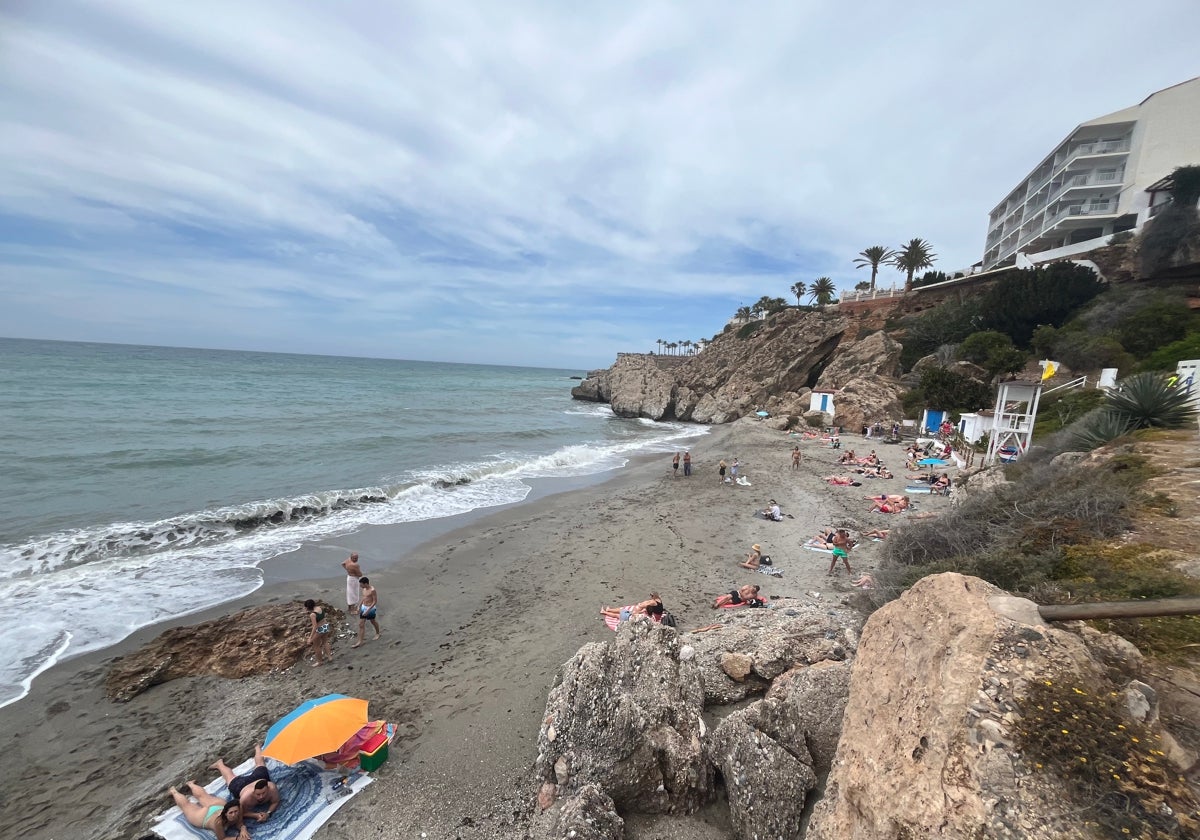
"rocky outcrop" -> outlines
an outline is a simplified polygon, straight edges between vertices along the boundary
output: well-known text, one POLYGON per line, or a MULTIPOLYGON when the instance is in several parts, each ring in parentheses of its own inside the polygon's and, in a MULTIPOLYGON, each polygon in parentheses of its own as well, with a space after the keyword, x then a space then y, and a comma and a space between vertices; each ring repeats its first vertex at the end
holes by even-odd
MULTIPOLYGON (((1095 836, 1081 823, 1064 782, 1070 771, 1042 771, 1061 747, 1066 764, 1098 760, 1085 745, 1089 736, 1122 731, 1133 719, 1087 719, 1100 713, 1137 661, 1136 651, 1114 649, 1105 633, 1090 638, 1041 623, 1033 603, 1007 595, 979 579, 948 573, 923 579, 900 597, 874 613, 865 627, 854 664, 841 735, 824 797, 815 809, 806 836, 812 840, 896 840, 907 837, 978 838, 1067 838, 1095 836), (1090 712, 1072 715, 1059 709, 1090 695, 1096 698, 1090 712), (1049 745, 1051 756, 1025 755, 1029 743, 1049 745)), ((1130 804, 1119 778, 1111 790, 1130 804)))
MULTIPOLYGON (((1032 602, 1010 596, 976 578, 947 573, 924 579, 873 614, 858 636, 852 611, 782 598, 773 609, 739 611, 708 632, 683 633, 645 623, 624 624, 611 642, 585 646, 566 666, 548 701, 536 765, 538 810, 531 839, 620 837, 630 814, 678 814, 723 795, 735 837, 892 840, 910 837, 1079 838, 1094 836, 1078 815, 1096 808, 1097 800, 1082 801, 1071 786, 1072 762, 1100 761, 1106 752, 1146 744, 1113 774, 1112 793, 1122 810, 1176 832, 1161 836, 1192 836, 1194 799, 1168 761, 1182 767, 1196 759, 1160 729, 1155 690, 1137 678, 1142 658, 1129 642, 1082 625, 1046 626, 1032 602), (803 817, 825 775, 825 792, 803 834, 803 817), (1115 739, 1093 752, 1087 746, 1091 737, 1115 739), (1123 774, 1150 773, 1138 782, 1123 774)), ((671 836, 670 822, 654 822, 655 836, 671 836)), ((1103 801, 1103 787, 1090 790, 1103 801)))
MULTIPOLYGON (((266 604, 197 625, 169 629, 135 653, 114 660, 106 676, 105 686, 108 697, 117 702, 126 702, 151 687, 180 677, 212 675, 233 679, 284 670, 296 664, 308 650, 309 626, 303 605, 298 602, 280 604, 266 604)), ((339 624, 345 613, 327 604, 322 604, 327 615, 339 624)))
POLYGON ((639 621, 623 624, 611 642, 584 646, 565 667, 548 700, 535 767, 538 783, 534 838, 568 837, 569 826, 582 822, 621 830, 613 818, 618 813, 688 813, 718 795, 713 776, 722 774, 732 821, 739 837, 795 836, 808 796, 831 761, 849 682, 849 659, 857 642, 857 616, 852 611, 780 598, 773 609, 747 609, 724 616, 725 623, 710 630, 679 635, 671 629, 639 621), (704 713, 732 703, 744 704, 709 731, 704 713), (765 692, 763 698, 744 706, 745 699, 765 692))
POLYGON ((620 808, 647 813, 690 812, 709 799, 712 791, 712 774, 701 745, 704 692, 695 658, 681 657, 677 631, 644 620, 624 622, 611 643, 586 644, 564 667, 559 680, 550 693, 539 740, 535 771, 541 782, 540 798, 552 801, 575 793, 587 785, 595 785, 620 808))
POLYGON ((590 372, 585 380, 571 390, 575 398, 609 403, 618 416, 687 420, 703 423, 727 423, 765 408, 775 414, 798 414, 808 408, 806 397, 828 365, 834 362, 847 331, 847 321, 834 313, 785 310, 756 323, 720 334, 701 354, 683 359, 623 353, 611 369, 590 372))

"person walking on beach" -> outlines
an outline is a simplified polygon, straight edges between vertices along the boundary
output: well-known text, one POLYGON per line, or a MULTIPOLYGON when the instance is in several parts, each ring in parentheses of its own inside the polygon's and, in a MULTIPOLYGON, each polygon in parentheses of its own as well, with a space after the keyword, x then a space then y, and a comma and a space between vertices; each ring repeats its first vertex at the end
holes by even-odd
POLYGON ((684 477, 690 477, 692 473, 692 463, 690 451, 685 451, 683 458, 684 477))
POLYGON ((366 623, 369 621, 375 630, 374 640, 379 640, 381 632, 380 627, 377 621, 377 590, 370 583, 369 578, 364 576, 358 581, 361 586, 362 600, 358 607, 359 618, 358 639, 352 647, 356 648, 362 645, 364 641, 366 623))
POLYGON ((721 483, 725 483, 726 479, 727 465, 724 459, 720 460, 718 469, 719 471, 719 478, 721 483))
POLYGON ((353 552, 342 563, 347 575, 346 588, 347 616, 353 615, 361 600, 361 594, 359 580, 364 574, 359 564, 359 555, 353 552))
POLYGON ((678 477, 678 472, 680 464, 680 455, 677 451, 673 456, 672 463, 673 477, 678 477))
POLYGON ((834 535, 832 541, 833 546, 831 563, 827 574, 832 576, 835 572, 837 563, 841 558, 849 575, 853 576, 853 572, 848 560, 848 551, 850 548, 849 532, 843 529, 839 529, 834 535))

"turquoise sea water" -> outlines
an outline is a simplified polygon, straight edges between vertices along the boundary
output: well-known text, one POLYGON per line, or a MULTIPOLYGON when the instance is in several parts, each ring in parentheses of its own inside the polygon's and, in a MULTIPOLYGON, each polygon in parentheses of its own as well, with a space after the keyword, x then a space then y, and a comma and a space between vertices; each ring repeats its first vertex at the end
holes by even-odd
POLYGON ((142 626, 241 597, 262 584, 261 562, 315 540, 351 533, 364 526, 434 519, 525 499, 531 478, 583 476, 618 468, 636 451, 668 451, 704 428, 615 418, 606 406, 573 401, 568 392, 578 371, 132 346, 0 339, 0 473, 5 504, 0 507, 0 602, 22 620, 0 623, 0 706, 24 696, 34 676, 59 658, 111 645, 142 626))

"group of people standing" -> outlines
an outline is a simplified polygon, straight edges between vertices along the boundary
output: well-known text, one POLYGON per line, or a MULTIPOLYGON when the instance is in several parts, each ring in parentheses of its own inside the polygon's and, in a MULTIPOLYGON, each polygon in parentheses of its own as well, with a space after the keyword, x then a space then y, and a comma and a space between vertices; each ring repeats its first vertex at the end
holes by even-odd
MULTIPOLYGON (((690 451, 685 451, 682 457, 683 475, 689 478, 692 474, 692 461, 690 451)), ((681 460, 680 452, 675 452, 672 461, 672 471, 673 477, 678 477, 681 460)))
MULTIPOLYGON (((375 631, 374 640, 380 639, 381 629, 377 621, 378 609, 378 591, 362 573, 358 553, 352 553, 341 564, 346 572, 346 589, 347 617, 358 615, 357 641, 350 647, 359 648, 365 641, 366 624, 370 623, 375 631)), ((314 655, 313 668, 332 658, 332 623, 324 608, 313 599, 307 599, 304 604, 310 625, 309 644, 314 655)))

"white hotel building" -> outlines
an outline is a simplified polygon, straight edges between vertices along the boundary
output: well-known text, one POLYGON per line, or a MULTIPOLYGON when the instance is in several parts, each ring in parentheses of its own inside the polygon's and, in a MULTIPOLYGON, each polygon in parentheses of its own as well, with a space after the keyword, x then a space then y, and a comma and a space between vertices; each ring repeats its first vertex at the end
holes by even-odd
POLYGON ((1093 240, 1096 248, 1111 234, 1140 227, 1169 196, 1160 182, 1177 167, 1200 164, 1200 77, 1155 92, 1137 105, 1082 123, 1040 162, 990 213, 982 269, 988 270, 1019 252, 1032 255, 1054 250, 1083 252, 1088 247, 1070 247, 1093 240))

